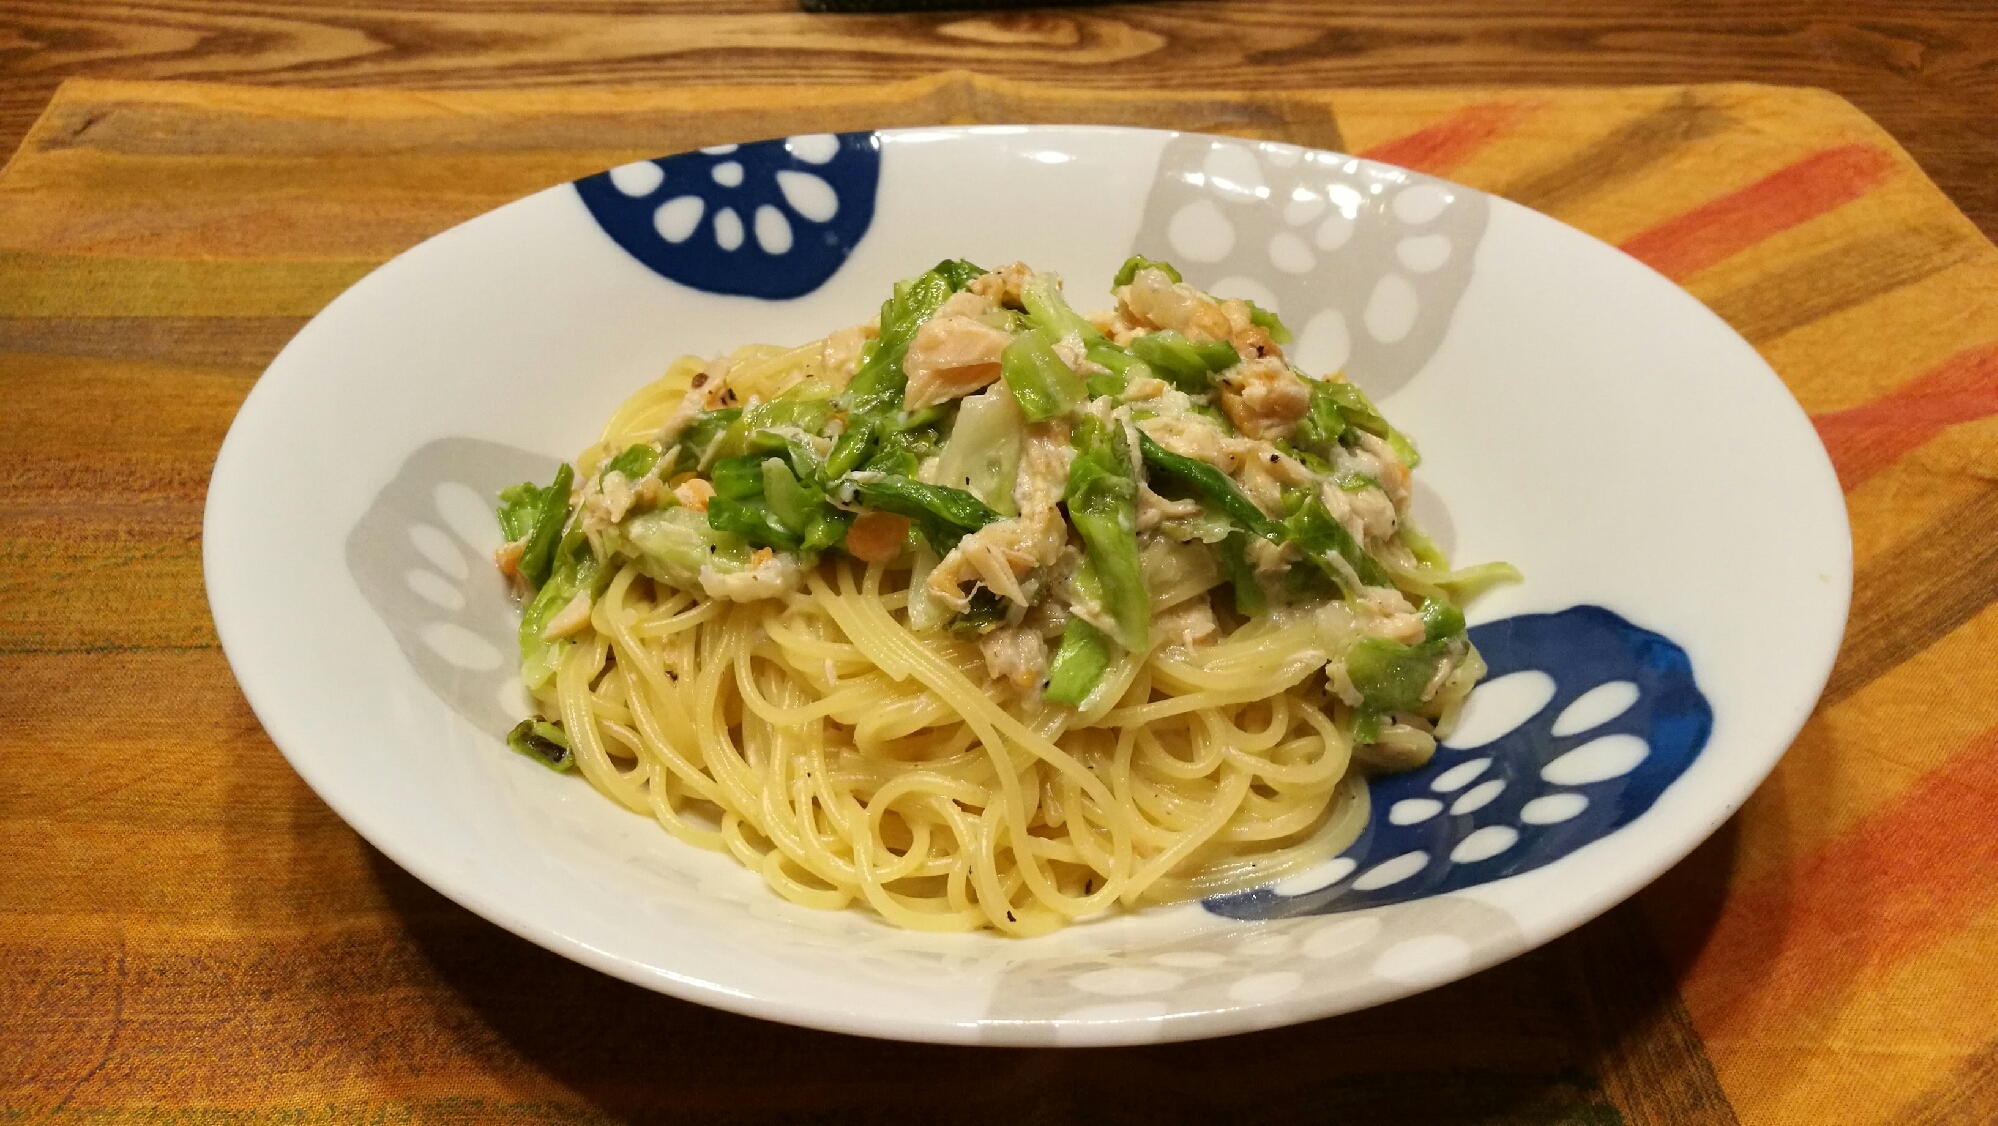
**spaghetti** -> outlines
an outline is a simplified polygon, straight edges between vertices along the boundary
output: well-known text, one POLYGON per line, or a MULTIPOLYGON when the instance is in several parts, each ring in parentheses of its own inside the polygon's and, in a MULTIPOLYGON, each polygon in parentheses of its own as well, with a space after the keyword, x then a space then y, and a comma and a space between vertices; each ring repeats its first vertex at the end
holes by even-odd
POLYGON ((1068 311, 1053 275, 948 262, 898 287, 879 320, 794 349, 753 346, 716 360, 683 359, 616 411, 600 440, 544 489, 527 484, 503 493, 501 566, 523 592, 523 676, 541 711, 508 741, 693 844, 730 853, 787 900, 823 909, 862 904, 902 928, 1034 935, 1104 911, 1248 888, 1324 863, 1353 841, 1369 816, 1365 773, 1424 762, 1484 668, 1464 633, 1460 601, 1512 572, 1501 563, 1454 572, 1406 520, 1407 472, 1415 452, 1349 382, 1305 378, 1282 359, 1283 326, 1254 306, 1200 294, 1164 265, 1134 259, 1117 278, 1118 309, 1088 320, 1068 311))

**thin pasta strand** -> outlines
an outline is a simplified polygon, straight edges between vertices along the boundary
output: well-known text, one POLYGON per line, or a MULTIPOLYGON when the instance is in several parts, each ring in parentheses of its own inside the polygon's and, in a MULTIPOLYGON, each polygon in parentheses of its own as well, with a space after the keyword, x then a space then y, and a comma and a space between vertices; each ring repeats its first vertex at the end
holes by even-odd
POLYGON ((690 598, 624 567, 609 582, 546 693, 565 725, 580 769, 593 786, 689 843, 730 853, 790 903, 826 910, 861 904, 896 926, 944 932, 988 928, 1015 935, 1035 935, 1118 904, 1133 905, 1254 886, 1337 855, 1365 825, 1365 788, 1342 727, 1298 692, 1318 662, 1295 627, 1262 629, 1195 653, 1180 649, 1120 657, 1089 707, 1016 710, 1018 703, 984 678, 976 648, 912 634, 897 616, 906 572, 828 564, 807 575, 807 593, 785 600, 743 604, 690 598))

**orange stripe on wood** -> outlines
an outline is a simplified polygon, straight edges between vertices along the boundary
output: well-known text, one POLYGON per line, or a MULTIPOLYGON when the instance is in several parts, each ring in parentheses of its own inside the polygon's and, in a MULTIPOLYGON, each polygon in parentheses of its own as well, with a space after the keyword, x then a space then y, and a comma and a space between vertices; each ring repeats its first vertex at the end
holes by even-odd
POLYGON ((1854 143, 1816 153, 1739 190, 1713 200, 1640 233, 1622 244, 1622 249, 1677 282, 1762 241, 1865 195, 1885 180, 1895 167, 1892 156, 1875 146, 1854 143))
POLYGON ((1537 107, 1539 103, 1510 101, 1475 104, 1417 132, 1371 147, 1359 156, 1430 174, 1443 175, 1460 166, 1537 107))
POLYGON ((1881 398, 1859 406, 1814 417, 1813 421, 1833 461, 1842 487, 1849 491, 1949 427, 1998 413, 1998 340, 1966 350, 1881 398))
POLYGON ((1841 984, 1917 956, 1998 904, 1998 729, 1992 727, 1880 809, 1798 862, 1792 870, 1733 895, 1685 979, 1684 994, 1701 1033, 1710 1040, 1771 1030, 1772 1023, 1805 1032, 1823 1007, 1847 995, 1841 984))

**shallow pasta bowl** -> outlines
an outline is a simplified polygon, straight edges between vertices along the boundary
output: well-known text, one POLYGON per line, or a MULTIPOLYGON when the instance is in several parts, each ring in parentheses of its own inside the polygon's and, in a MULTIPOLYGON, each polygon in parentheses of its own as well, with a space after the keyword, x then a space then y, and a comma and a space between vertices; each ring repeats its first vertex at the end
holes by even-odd
POLYGON ((1824 685, 1851 591, 1849 532, 1832 468, 1802 412, 1752 349, 1683 291, 1625 255, 1553 220, 1466 188, 1347 156, 1215 137, 1122 129, 996 126, 793 137, 639 162, 526 198, 440 235, 383 266, 332 303, 279 356, 245 402, 216 463, 203 532, 209 598, 227 656, 255 712, 300 775, 356 830, 423 881, 503 927, 604 972, 694 1001, 801 1025, 922 1041, 1105 1044, 1226 1034, 1348 1011, 1451 980, 1536 946, 1609 908, 1675 862, 1733 813, 1788 746, 1824 685), (1196 285, 1276 309, 1299 335, 1291 354, 1309 371, 1348 370, 1424 448, 1416 515, 1459 561, 1510 560, 1527 578, 1473 604, 1473 637, 1493 667, 1459 730, 1424 769, 1375 781, 1370 826, 1340 858, 1252 892, 1089 921, 1035 940, 900 933, 861 911, 819 912, 783 903, 730 859, 681 844, 587 788, 505 751, 500 737, 520 713, 510 643, 517 615, 485 556, 498 542, 493 493, 572 457, 620 400, 679 355, 806 340, 868 317, 892 283, 949 256, 1059 270, 1081 308, 1130 253, 1174 260, 1196 285))

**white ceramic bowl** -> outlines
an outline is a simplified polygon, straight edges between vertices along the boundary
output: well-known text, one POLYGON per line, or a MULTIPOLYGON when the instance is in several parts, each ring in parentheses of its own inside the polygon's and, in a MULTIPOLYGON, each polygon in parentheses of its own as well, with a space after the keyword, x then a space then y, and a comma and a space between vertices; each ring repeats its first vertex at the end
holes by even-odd
POLYGON ((1555 221, 1468 189, 1347 156, 1195 135, 1096 128, 993 127, 786 138, 644 162, 537 194, 446 232, 390 262, 336 300, 285 349, 249 396, 218 458, 206 508, 204 560, 214 618, 233 669, 267 730, 306 781, 373 845, 449 897, 526 938, 628 981, 738 1012, 847 1032, 941 1042, 1104 1044, 1217 1035, 1350 1011, 1458 977, 1537 945, 1608 909, 1681 857, 1732 813, 1776 762, 1806 717, 1832 664, 1850 593, 1850 539, 1832 469, 1803 414, 1752 349, 1688 295, 1632 259, 1555 221), (892 282, 950 256, 1060 270, 1078 308, 1106 305, 1108 276, 1132 252, 1173 259, 1196 285, 1257 299, 1299 331, 1293 357, 1320 373, 1343 365, 1424 448, 1417 513, 1458 560, 1511 560, 1528 578, 1474 605, 1475 638, 1495 667, 1461 732, 1427 769, 1377 784, 1374 824, 1345 856, 1316 872, 1249 894, 1095 921, 1035 940, 903 934, 860 912, 820 913, 782 903, 729 859, 686 847, 587 788, 503 750, 499 737, 520 707, 512 682, 512 610, 490 566, 492 493, 574 456, 617 403, 676 355, 809 339, 871 315, 892 282))

